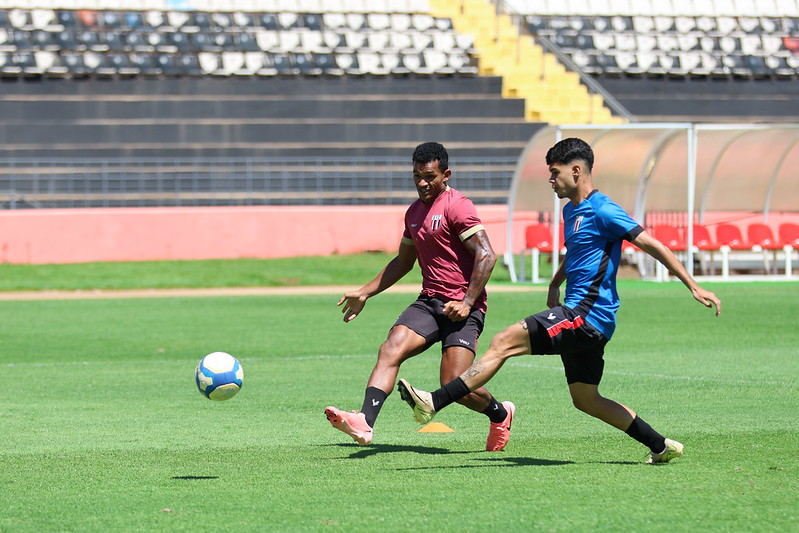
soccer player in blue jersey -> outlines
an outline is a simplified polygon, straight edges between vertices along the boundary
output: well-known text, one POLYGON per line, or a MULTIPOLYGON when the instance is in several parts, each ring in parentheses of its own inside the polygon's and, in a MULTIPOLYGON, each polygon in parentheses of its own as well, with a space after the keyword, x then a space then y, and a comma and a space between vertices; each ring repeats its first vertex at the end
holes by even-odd
POLYGON ((594 156, 591 147, 582 139, 568 138, 557 143, 547 152, 546 159, 550 174, 549 182, 559 198, 570 199, 563 209, 566 256, 550 282, 547 299, 548 310, 529 316, 494 336, 487 352, 461 375, 432 393, 412 387, 406 380, 400 380, 398 387, 401 397, 413 408, 416 421, 427 423, 441 409, 488 382, 509 358, 527 354, 560 354, 570 394, 576 408, 621 430, 650 449, 647 463, 664 463, 683 455, 684 445, 658 433, 631 409, 600 394, 598 388, 603 374, 605 346, 613 335, 619 300, 616 288, 616 276, 620 260, 622 239, 628 240, 663 264, 686 286, 697 301, 720 314, 721 303, 715 294, 700 287, 670 250, 650 235, 619 206, 594 188, 592 174, 594 156), (567 284, 563 304, 559 288, 565 280, 567 284))

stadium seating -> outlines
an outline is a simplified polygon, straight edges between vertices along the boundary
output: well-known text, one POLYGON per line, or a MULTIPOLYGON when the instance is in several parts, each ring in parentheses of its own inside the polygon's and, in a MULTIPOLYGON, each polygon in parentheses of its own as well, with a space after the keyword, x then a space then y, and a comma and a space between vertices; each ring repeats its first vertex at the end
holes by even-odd
POLYGON ((214 76, 336 75, 441 74, 473 74, 477 71, 469 54, 473 51, 472 38, 453 32, 451 20, 426 15, 403 13, 333 13, 329 12, 215 13, 171 11, 76 11, 47 9, 29 10, 0 11, 0 75, 99 76, 129 75, 214 76), (435 29, 435 38, 428 32, 429 27, 435 29))
POLYGON ((653 236, 674 252, 683 252, 687 250, 687 244, 680 230, 675 226, 664 224, 653 226, 652 231, 653 236))
POLYGON ((771 227, 763 223, 751 223, 747 228, 747 240, 752 246, 753 251, 759 252, 763 252, 764 268, 767 273, 776 273, 776 265, 779 251, 784 251, 786 263, 785 269, 788 270, 787 262, 790 260, 791 248, 785 243, 775 238, 771 227))
POLYGON ((708 275, 715 275, 715 252, 720 251, 720 245, 712 239, 709 229, 704 224, 693 224, 693 249, 699 260, 702 273, 708 275))
POLYGON ((778 233, 779 239, 782 244, 790 246, 795 250, 799 250, 799 224, 789 223, 781 223, 778 229, 778 233))
POLYGON ((792 266, 791 265, 793 248, 789 239, 792 224, 787 224, 787 228, 779 238, 775 238, 773 230, 768 224, 756 222, 749 224, 746 228, 746 239, 737 225, 722 223, 716 227, 717 241, 721 247, 722 257, 722 277, 728 277, 730 273, 731 252, 738 252, 737 256, 744 259, 747 255, 753 257, 760 257, 763 262, 763 269, 766 274, 777 274, 777 263, 781 251, 784 258, 784 271, 787 276, 791 275, 792 266))
MULTIPOLYGON (((531 278, 533 283, 538 283, 541 281, 540 274, 540 260, 541 254, 552 254, 554 247, 552 229, 550 225, 537 223, 528 226, 525 230, 525 247, 520 256, 519 263, 519 277, 520 281, 526 281, 526 259, 528 252, 531 256, 531 278)), ((565 249, 563 225, 561 223, 558 242, 559 253, 565 253, 565 249)))
POLYGON ((761 2, 753 8, 737 10, 733 3, 717 9, 714 2, 631 2, 528 2, 511 0, 510 7, 524 16, 527 29, 539 39, 544 39, 568 57, 583 71, 590 74, 640 121, 724 121, 745 120, 772 121, 799 120, 799 106, 794 106, 795 95, 794 82, 799 79, 799 15, 796 1, 789 6, 761 2))
POLYGON ((796 77, 799 67, 799 58, 788 46, 799 19, 792 17, 750 18, 729 16, 707 17, 669 16, 621 16, 609 17, 580 15, 560 16, 541 16, 529 15, 526 20, 530 32, 549 39, 588 72, 593 74, 672 75, 677 76, 715 75, 796 77))

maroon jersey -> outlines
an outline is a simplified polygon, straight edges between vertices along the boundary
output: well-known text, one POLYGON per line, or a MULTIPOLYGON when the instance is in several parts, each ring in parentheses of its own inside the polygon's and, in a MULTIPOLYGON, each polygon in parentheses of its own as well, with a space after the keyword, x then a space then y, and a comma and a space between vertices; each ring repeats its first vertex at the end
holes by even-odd
MULTIPOLYGON (((451 188, 447 188, 430 204, 426 204, 419 200, 410 205, 405 215, 405 226, 402 242, 415 247, 423 278, 422 294, 444 300, 461 300, 465 297, 473 269, 474 257, 462 242, 484 228, 472 202, 461 193, 451 188)), ((473 308, 486 312, 486 293, 484 289, 474 303, 473 308)))

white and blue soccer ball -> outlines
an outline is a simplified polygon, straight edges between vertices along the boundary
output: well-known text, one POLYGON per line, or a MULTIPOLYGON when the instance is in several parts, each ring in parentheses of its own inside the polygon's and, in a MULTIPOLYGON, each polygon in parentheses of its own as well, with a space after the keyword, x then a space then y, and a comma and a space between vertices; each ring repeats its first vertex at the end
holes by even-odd
POLYGON ((212 400, 219 401, 230 399, 239 392, 243 384, 243 370, 241 364, 236 358, 225 352, 213 352, 202 358, 197 365, 195 373, 197 387, 204 396, 212 400))

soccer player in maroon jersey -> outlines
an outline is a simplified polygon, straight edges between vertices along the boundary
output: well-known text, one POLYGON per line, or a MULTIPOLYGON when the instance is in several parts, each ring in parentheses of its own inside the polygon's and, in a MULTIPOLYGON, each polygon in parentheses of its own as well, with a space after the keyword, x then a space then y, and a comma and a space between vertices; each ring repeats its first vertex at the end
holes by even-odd
MULTIPOLYGON (((486 309, 486 285, 497 259, 472 202, 447 184, 451 176, 446 149, 440 143, 429 142, 418 145, 413 154, 413 177, 419 198, 405 212, 405 226, 398 253, 374 279, 360 288, 343 295, 338 303, 347 323, 358 316, 368 299, 393 285, 412 269, 418 259, 423 279, 421 295, 398 318, 379 349, 377 360, 368 381, 361 410, 348 412, 329 406, 324 413, 332 425, 350 436, 361 446, 372 443, 374 423, 386 398, 393 390, 401 363, 424 351, 437 342, 441 342, 440 381, 442 385, 459 376, 473 363, 478 338, 483 329, 486 309)), ((515 408, 512 402, 499 402, 482 386, 460 399, 459 403, 484 414, 490 419, 486 450, 501 451, 507 443, 515 408)))

